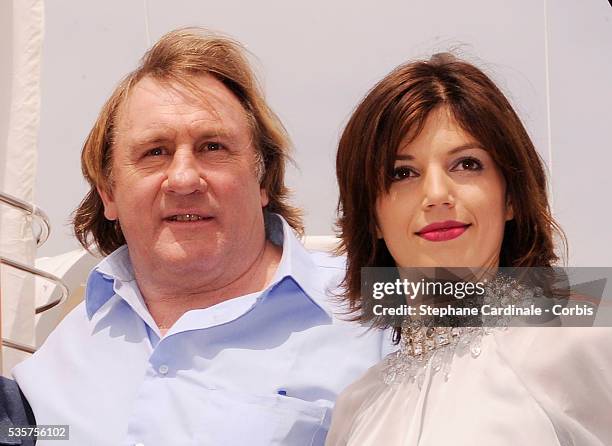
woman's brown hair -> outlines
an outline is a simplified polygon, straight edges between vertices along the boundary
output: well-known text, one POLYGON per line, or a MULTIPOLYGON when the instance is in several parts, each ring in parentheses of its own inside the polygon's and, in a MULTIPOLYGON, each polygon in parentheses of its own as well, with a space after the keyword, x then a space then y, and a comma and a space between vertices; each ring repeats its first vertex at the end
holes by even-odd
POLYGON ((337 227, 341 240, 338 252, 347 255, 347 272, 344 282, 344 296, 351 311, 363 320, 373 319, 371 315, 364 314, 361 293, 361 267, 394 267, 395 263, 384 241, 377 238, 375 204, 381 194, 388 192, 392 181, 391 174, 399 145, 407 136, 414 138, 421 132, 429 113, 444 106, 461 128, 472 136, 488 150, 504 176, 507 186, 507 194, 514 211, 514 218, 506 223, 500 256, 500 267, 549 267, 559 259, 554 250, 554 234, 558 233, 565 246, 565 238, 561 229, 552 217, 547 197, 547 181, 543 163, 519 118, 506 98, 488 76, 471 64, 444 52, 424 61, 416 61, 397 67, 372 89, 355 109, 340 139, 336 162, 339 195, 337 227))
POLYGON ((102 254, 109 254, 126 242, 118 223, 105 218, 103 204, 97 189, 109 190, 112 185, 112 158, 114 131, 121 106, 126 100, 135 85, 144 77, 150 77, 160 82, 180 84, 199 95, 197 88, 192 81, 196 77, 202 75, 212 75, 222 82, 241 102, 251 125, 258 163, 254 168, 260 179, 261 187, 266 190, 269 200, 266 210, 280 214, 299 235, 303 230, 300 211, 289 204, 288 199, 289 192, 284 183, 285 164, 289 159, 290 140, 280 121, 265 102, 260 88, 245 56, 245 50, 240 44, 226 37, 198 28, 186 28, 173 31, 163 36, 144 56, 139 66, 124 78, 114 91, 103 107, 85 142, 81 156, 82 171, 90 186, 90 190, 74 213, 73 224, 76 237, 87 250, 94 241, 102 254))

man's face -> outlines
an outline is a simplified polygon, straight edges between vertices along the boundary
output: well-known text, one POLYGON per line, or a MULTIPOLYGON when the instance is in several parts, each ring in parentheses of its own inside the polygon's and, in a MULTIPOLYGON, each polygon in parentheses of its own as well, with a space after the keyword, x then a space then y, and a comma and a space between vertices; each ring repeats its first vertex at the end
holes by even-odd
POLYGON ((240 275, 258 256, 265 243, 262 208, 269 201, 256 176, 256 155, 246 114, 238 99, 219 81, 212 76, 204 75, 193 79, 201 94, 197 96, 178 84, 164 84, 150 78, 144 78, 137 83, 119 113, 113 150, 111 188, 109 192, 100 191, 104 204, 106 218, 119 220, 135 269, 148 272, 216 275, 228 277, 240 275))

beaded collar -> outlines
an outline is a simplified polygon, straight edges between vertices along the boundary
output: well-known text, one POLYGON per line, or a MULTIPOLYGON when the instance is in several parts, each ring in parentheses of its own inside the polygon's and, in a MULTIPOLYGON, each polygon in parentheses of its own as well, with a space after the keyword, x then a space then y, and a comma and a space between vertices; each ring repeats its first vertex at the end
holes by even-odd
MULTIPOLYGON (((386 384, 391 385, 407 380, 418 383, 419 389, 423 382, 426 369, 431 366, 433 374, 443 370, 445 380, 449 379, 452 360, 455 355, 463 355, 469 353, 473 358, 477 358, 481 352, 481 339, 495 330, 507 330, 509 317, 500 316, 493 319, 479 319, 475 321, 477 326, 453 326, 452 322, 446 326, 435 326, 432 318, 407 318, 402 322, 400 348, 386 357, 382 370, 383 380, 386 384)), ((481 304, 504 305, 527 305, 532 297, 541 293, 541 289, 532 290, 519 284, 514 278, 500 277, 486 285, 486 291, 481 304)))

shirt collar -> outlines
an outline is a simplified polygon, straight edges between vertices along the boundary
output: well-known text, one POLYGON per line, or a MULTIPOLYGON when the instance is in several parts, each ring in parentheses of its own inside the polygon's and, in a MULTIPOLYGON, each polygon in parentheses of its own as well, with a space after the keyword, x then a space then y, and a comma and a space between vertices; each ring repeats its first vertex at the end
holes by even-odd
POLYGON ((114 287, 115 280, 126 282, 134 279, 133 272, 126 244, 117 249, 95 266, 89 275, 87 282, 85 296, 85 304, 88 317, 91 319, 96 312, 115 294, 114 287))
MULTIPOLYGON (((275 276, 271 283, 262 294, 280 282, 287 279, 293 280, 295 283, 314 304, 331 317, 333 312, 328 302, 327 284, 322 282, 317 270, 318 266, 314 262, 311 255, 297 238, 288 223, 280 215, 265 212, 265 220, 266 236, 271 242, 282 246, 283 250, 281 259, 275 276)), ((122 282, 129 282, 135 279, 127 245, 123 245, 101 261, 92 271, 88 277, 85 298, 86 311, 90 319, 115 293, 114 288, 115 280, 122 282)))
POLYGON ((272 281, 270 287, 287 278, 292 280, 314 304, 331 317, 334 313, 328 301, 328 284, 322 281, 319 267, 313 259, 313 255, 305 248, 301 241, 297 238, 290 225, 279 214, 267 214, 266 225, 268 239, 274 243, 278 244, 282 243, 283 251, 275 277, 272 281))

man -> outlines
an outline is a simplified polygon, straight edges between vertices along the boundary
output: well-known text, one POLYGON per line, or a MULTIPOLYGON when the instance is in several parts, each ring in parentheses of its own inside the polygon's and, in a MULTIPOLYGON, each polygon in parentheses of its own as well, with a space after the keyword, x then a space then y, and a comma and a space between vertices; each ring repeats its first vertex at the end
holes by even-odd
POLYGON ((82 445, 244 445, 323 445, 336 395, 382 357, 385 342, 381 334, 333 317, 342 309, 335 305, 329 289, 343 277, 343 262, 325 255, 308 253, 294 236, 302 231, 299 213, 286 202, 287 190, 282 180, 289 142, 283 127, 265 103, 238 43, 191 28, 168 33, 146 54, 140 66, 122 82, 105 105, 84 146, 81 166, 92 188, 74 215, 75 232, 85 247, 91 239, 106 257, 92 272, 88 280, 85 302, 65 318, 38 353, 14 369, 14 376, 29 401, 39 424, 69 424, 71 443, 82 445))

